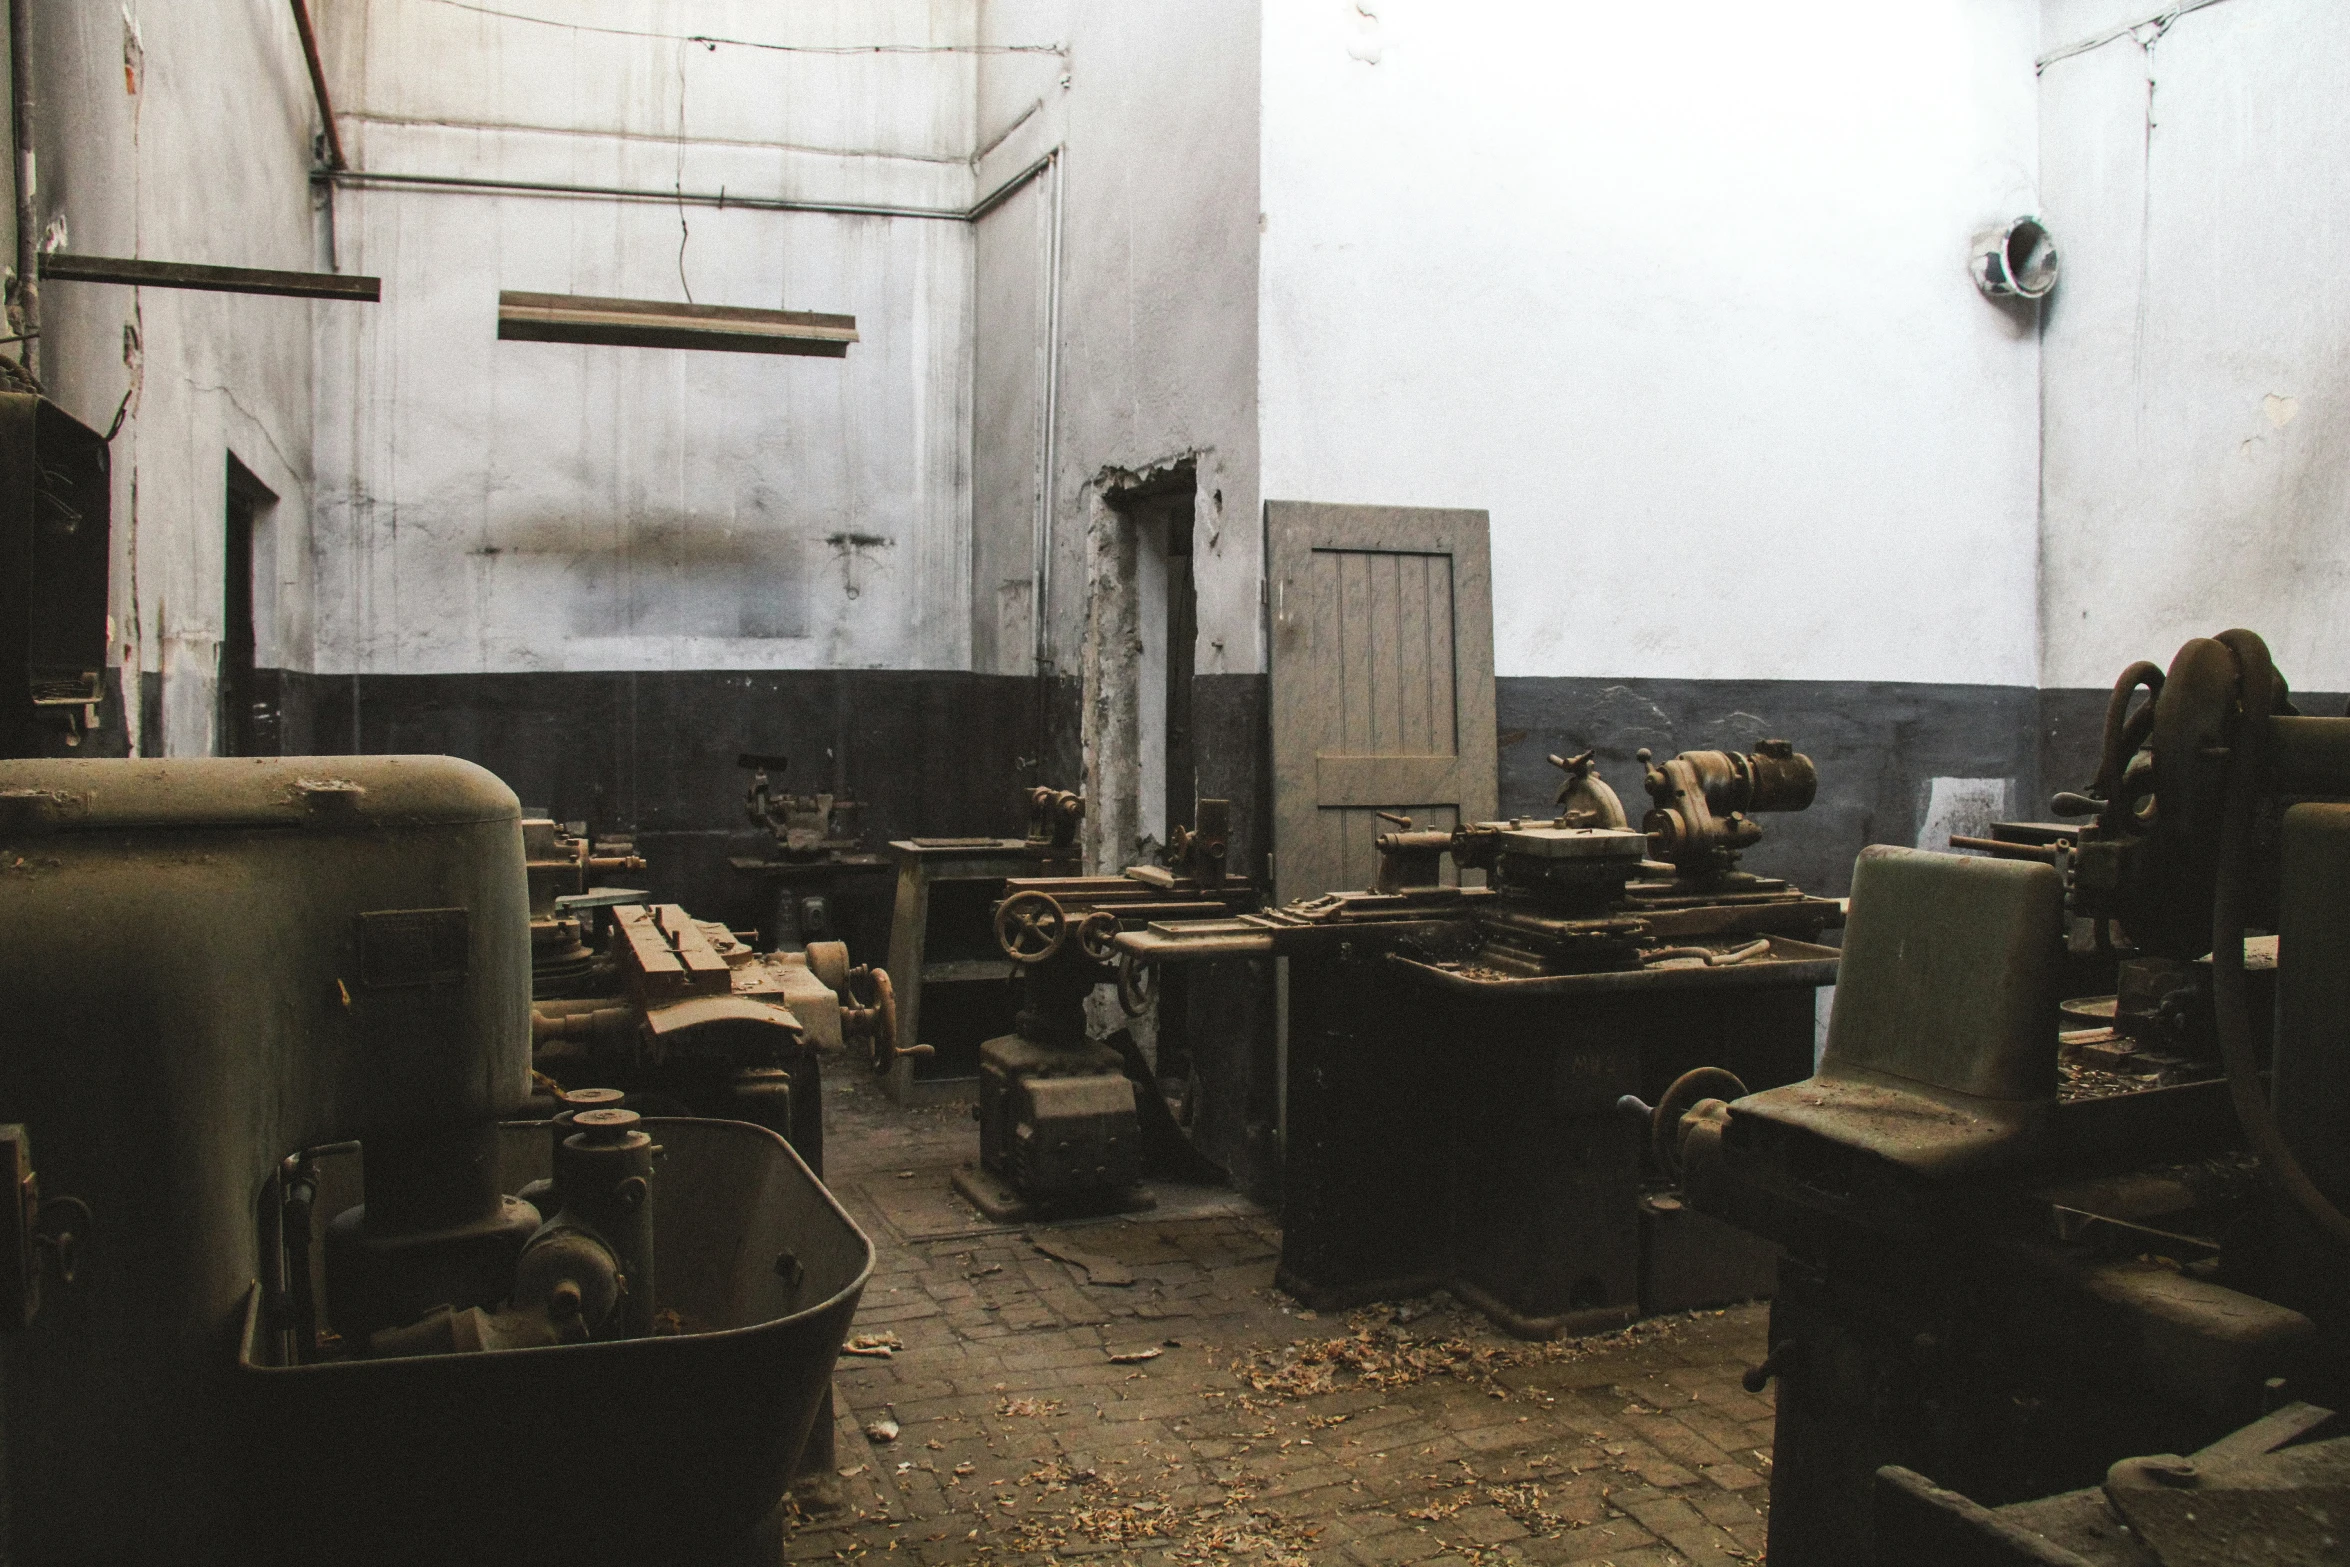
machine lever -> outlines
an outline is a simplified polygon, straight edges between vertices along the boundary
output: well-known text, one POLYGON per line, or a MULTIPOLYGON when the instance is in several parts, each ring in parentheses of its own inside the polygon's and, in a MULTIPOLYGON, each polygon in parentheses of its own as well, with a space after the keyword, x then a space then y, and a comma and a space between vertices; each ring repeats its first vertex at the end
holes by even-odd
POLYGON ((1797 1341, 1787 1340, 1774 1346, 1761 1364, 1746 1371, 1741 1377, 1741 1386, 1750 1394, 1760 1394, 1771 1381, 1797 1365, 1801 1357, 1801 1347, 1797 1341))
POLYGON ((54 1261, 59 1282, 69 1286, 74 1284, 79 1245, 94 1226, 94 1216, 88 1202, 68 1195, 43 1199, 39 1207, 39 1224, 34 1237, 36 1243, 54 1261), (71 1212, 67 1227, 57 1227, 50 1215, 61 1209, 71 1212))

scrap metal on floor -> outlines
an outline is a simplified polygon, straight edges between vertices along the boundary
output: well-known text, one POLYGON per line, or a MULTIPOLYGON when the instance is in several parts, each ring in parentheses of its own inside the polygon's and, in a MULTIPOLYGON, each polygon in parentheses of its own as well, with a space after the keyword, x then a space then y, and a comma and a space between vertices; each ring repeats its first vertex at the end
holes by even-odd
POLYGON ((997 1225, 943 1194, 944 1176, 968 1156, 969 1110, 960 1104, 902 1111, 867 1083, 827 1083, 832 1187, 876 1245, 876 1265, 838 1375, 837 1474, 802 1491, 784 1545, 792 1562, 883 1557, 927 1564, 1032 1557, 1114 1563, 1610 1562, 1625 1567, 1762 1559, 1773 1404, 1740 1386, 1766 1349, 1764 1306, 1659 1318, 1595 1338, 1531 1343, 1506 1337, 1444 1295, 1351 1313, 1313 1313, 1272 1287, 1280 1233, 1271 1217, 1221 1188, 1170 1188, 1157 1211, 1046 1226, 997 1225))

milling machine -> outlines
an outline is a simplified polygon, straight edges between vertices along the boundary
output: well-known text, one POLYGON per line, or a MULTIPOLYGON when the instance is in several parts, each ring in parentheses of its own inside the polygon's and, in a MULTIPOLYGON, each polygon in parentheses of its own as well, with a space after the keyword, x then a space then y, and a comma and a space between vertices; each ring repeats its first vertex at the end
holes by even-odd
POLYGON ((1817 789, 1813 764, 1782 740, 1745 752, 1695 751, 1660 761, 1638 752, 1651 807, 1636 831, 1590 754, 1550 758, 1564 773, 1553 818, 1474 823, 1449 832, 1419 830, 1399 816, 1378 839, 1378 885, 1221 920, 1155 920, 1113 938, 1128 992, 1152 964, 1254 954, 1290 960, 1282 1286, 1323 1309, 1450 1287, 1508 1330, 1530 1338, 1615 1326, 1639 1314, 1751 1297, 1768 1289, 1771 1252, 1683 1206, 1668 1184, 1644 1172, 1642 1146, 1611 1108, 1626 1092, 1685 1097, 1704 1079, 1669 1089, 1706 1060, 1726 1057, 1751 1081, 1790 1082, 1811 1068, 1817 987, 1835 982, 1836 952, 1816 939, 1843 919, 1840 904, 1738 867, 1762 834, 1754 814, 1805 809, 1817 789))
POLYGON ((2134 664, 2113 691, 2097 782, 2055 803, 2080 826, 2002 824, 1975 857, 1871 847, 1856 866, 1841 974, 1822 1062, 1809 1080, 1748 1095, 1726 1081, 1695 1105, 1629 1106, 1682 1168, 1698 1205, 1783 1246, 1766 1362, 1748 1377, 1752 1391, 1778 1379, 1769 1552, 1779 1567, 1855 1562, 2082 1562, 2091 1524, 2109 1536, 2097 1560, 2169 1567, 2208 1561, 2339 1559, 2293 1552, 2311 1502, 2339 1517, 2345 1456, 2282 1457, 2344 1398, 2350 1361, 2350 904, 2350 720, 2297 715, 2260 637, 2237 630, 2186 643, 2167 670, 2134 664))
MULTIPOLYGON (((1178 829, 1165 866, 1134 866, 1119 876, 1012 878, 993 912, 993 935, 1013 964, 1019 1000, 1014 1032, 983 1043, 979 1087, 980 1163, 956 1172, 956 1189, 988 1215, 1005 1221, 1033 1212, 1146 1206, 1150 1199, 1138 1190, 1154 1148, 1163 1160, 1184 1147, 1150 1066, 1124 1030, 1115 1043, 1089 1037, 1086 998, 1118 977, 1114 941, 1120 932, 1156 920, 1232 915, 1254 908, 1258 895, 1252 884, 1227 872, 1230 802, 1201 798, 1192 830, 1178 829)), ((1084 804, 1077 796, 1037 789, 1031 804, 1041 817, 1062 816, 1073 826, 1084 804)), ((1149 1004, 1128 982, 1119 988, 1129 1017, 1142 1013, 1149 1004)))

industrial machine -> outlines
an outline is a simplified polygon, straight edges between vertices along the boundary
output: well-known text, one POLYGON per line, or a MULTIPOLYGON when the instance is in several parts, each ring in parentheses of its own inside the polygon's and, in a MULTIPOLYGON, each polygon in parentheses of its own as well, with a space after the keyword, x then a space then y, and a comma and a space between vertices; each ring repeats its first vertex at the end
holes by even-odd
POLYGON ((1817 987, 1835 981, 1837 954, 1816 939, 1843 919, 1840 904, 1738 867, 1761 836, 1755 814, 1806 808, 1817 787, 1812 762, 1775 739, 1748 753, 1697 751, 1659 761, 1639 752, 1651 808, 1637 831, 1588 754, 1564 758, 1556 815, 1427 831, 1398 816, 1378 839, 1378 885, 1215 921, 1152 919, 1111 937, 1130 994, 1152 965, 1229 956, 1280 956, 1290 960, 1282 1286, 1321 1308, 1451 1288, 1510 1331, 1535 1337, 1614 1326, 1639 1315, 1767 1292, 1772 1252, 1684 1206, 1612 1106, 1626 1093, 1682 1102, 1710 1079, 1685 1076, 1708 1061, 1728 1061, 1748 1082, 1791 1082, 1811 1069, 1817 987))
MULTIPOLYGON (((1132 1207, 1148 1202, 1136 1189, 1146 1169, 1146 1130, 1166 1149, 1180 1143, 1154 1074, 1128 1035, 1125 1049, 1089 1036, 1086 998, 1117 978, 1115 940, 1121 931, 1159 920, 1228 916, 1255 908, 1258 895, 1251 883, 1228 875, 1229 801, 1200 799, 1193 830, 1179 830, 1165 866, 1132 867, 1119 876, 1013 878, 993 911, 993 931, 1002 953, 1017 967, 1015 1031, 984 1042, 979 1089, 980 1162, 956 1174, 956 1188, 984 1212, 1003 1220, 1035 1211, 1132 1207)), ((1077 797, 1039 789, 1033 808, 1074 822, 1083 808, 1077 797)), ((1147 1008, 1129 975, 1120 996, 1130 1017, 1147 1008)))
POLYGON ((642 873, 648 868, 629 837, 592 838, 584 822, 562 825, 543 815, 525 815, 522 825, 530 901, 532 992, 534 998, 556 999, 609 992, 617 978, 614 955, 597 949, 597 909, 644 900, 642 890, 596 886, 597 876, 642 873))
POLYGON ((642 890, 594 885, 597 876, 640 873, 648 867, 627 837, 591 837, 583 822, 563 826, 538 815, 521 821, 530 896, 533 1068, 553 1089, 592 1082, 624 1089, 636 1110, 745 1120, 783 1135, 819 1175, 822 1171, 821 1061, 850 1051, 885 1058, 895 1051, 895 1008, 887 972, 853 966, 843 943, 820 941, 766 954, 720 922, 699 921, 677 904, 652 904, 642 890))
POLYGON ((624 1089, 636 1108, 748 1121, 782 1134, 817 1174, 823 1170, 821 1063, 848 1053, 883 1060, 897 1052, 895 1003, 886 971, 852 966, 843 943, 819 941, 797 951, 761 953, 722 923, 695 920, 681 905, 628 903, 608 907, 611 982, 602 994, 533 1000, 531 1019, 534 1070, 556 1085, 595 1083, 624 1089))
POLYGON ((887 862, 879 855, 864 851, 863 803, 824 792, 797 795, 779 790, 774 782, 789 766, 786 756, 747 752, 738 755, 738 765, 753 772, 745 803, 749 820, 772 835, 772 849, 766 856, 735 856, 729 860, 735 869, 758 879, 766 893, 767 947, 777 951, 799 951, 812 943, 838 940, 848 933, 838 901, 845 882, 886 874, 887 862))
POLYGON ((1873 1513, 1876 1567, 2308 1567, 2344 1559, 2343 1508, 2350 1499, 2350 1441, 2334 1411, 2298 1400, 2190 1454, 2156 1453, 2123 1458, 2109 1467, 2101 1483, 2037 1500, 1987 1508, 1898 1464, 1878 1471, 1873 1513))
POLYGON ((513 1119, 530 1100, 531 935, 521 816, 513 794, 480 768, 442 756, 0 762, 0 1134, 27 1200, 0 1206, 0 1252, 23 1299, 0 1346, 10 1548, 17 1561, 701 1562, 775 1549, 774 1510, 819 1412, 873 1253, 783 1138, 742 1122, 641 1119, 610 1095, 573 1095, 567 1126, 513 1119))
MULTIPOLYGON (((2237 630, 2185 644, 2168 669, 2133 664, 2114 688, 2096 783, 2055 800, 2066 824, 2002 824, 1974 857, 1871 847, 1856 866, 1841 974, 1822 1062, 1809 1080, 1750 1094, 1722 1078, 1695 1104, 1630 1105, 1685 1173, 1697 1205, 1783 1246, 1767 1358, 1748 1385, 1779 1379, 1769 1552, 1779 1566, 1924 1559, 1876 1520, 1914 1518, 1918 1497, 1945 1487, 2031 1534, 2052 1514, 2014 1505, 2097 1487, 2134 1533, 2101 1560, 2170 1563, 2337 1558, 2255 1553, 2263 1507, 2288 1524, 2284 1482, 2240 1485, 2269 1501, 2212 1496, 2200 1512, 2135 1490, 2125 1459, 2177 1494, 2195 1490, 2199 1449, 2232 1474, 2293 1436, 2229 1436, 2296 1399, 2339 1409, 2350 1336, 2350 941, 2350 720, 2297 715, 2259 637, 2237 630), (2183 1533, 2147 1526, 2165 1506, 2183 1533)), ((2068 1562, 2081 1550, 2043 1537, 2024 1555, 1936 1558, 2068 1562)))

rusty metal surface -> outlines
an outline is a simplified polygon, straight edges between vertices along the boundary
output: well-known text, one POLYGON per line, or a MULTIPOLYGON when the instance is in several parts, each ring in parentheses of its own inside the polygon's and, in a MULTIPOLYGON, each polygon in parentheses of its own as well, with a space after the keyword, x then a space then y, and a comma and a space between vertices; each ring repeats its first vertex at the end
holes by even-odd
POLYGON ((1690 751, 1657 763, 1644 748, 1636 757, 1646 766, 1643 784, 1653 803, 1642 824, 1656 847, 1657 857, 1692 875, 1732 870, 1739 854, 1760 840, 1762 830, 1748 813, 1799 811, 1812 804, 1818 783, 1812 762, 1783 740, 1764 740, 1753 753, 1690 751))
POLYGON ((2350 1508, 2350 1439, 2335 1434, 2341 1423, 2330 1409, 2297 1401, 2191 1454, 2157 1453, 2125 1458, 2110 1466, 2102 1484, 2027 1502, 1989 1508, 1910 1469, 1889 1465, 1877 1473, 1876 1515, 1879 1567, 2305 1567, 2342 1562, 2345 1552, 2340 1522, 2350 1508))
POLYGON ((1620 803, 1591 769, 1590 756, 1551 758, 1563 771, 1558 818, 1473 822, 1447 832, 1418 829, 1410 817, 1382 812, 1377 884, 1221 920, 1156 920, 1112 939, 1134 963, 1317 952, 1338 943, 1378 942, 1464 981, 1499 983, 1697 963, 1719 970, 1771 955, 1770 940, 1810 943, 1844 921, 1843 905, 1736 869, 1737 854, 1761 835, 1745 812, 1803 809, 1817 788, 1812 764, 1784 742, 1770 741, 1755 753, 1692 752, 1649 770, 1659 801, 1642 832, 1627 829, 1620 803), (1483 871, 1488 886, 1447 885, 1440 864, 1448 855, 1462 872, 1483 871), (1438 946, 1474 945, 1476 953, 1432 957, 1420 949, 1433 940, 1438 946))
MULTIPOLYGON (((651 1119, 642 1124, 667 1152, 651 1191, 662 1250, 657 1312, 673 1313, 677 1332, 552 1347, 289 1366, 274 1351, 258 1295, 244 1306, 242 1346, 222 1401, 234 1419, 245 1482, 226 1497, 239 1511, 238 1560, 518 1564, 716 1560, 774 1506, 822 1405, 832 1366, 872 1266, 872 1246, 788 1145, 767 1130, 731 1122, 651 1119), (658 1440, 631 1440, 613 1422, 621 1412, 658 1440), (533 1455, 531 1483, 514 1484, 516 1455, 533 1455)), ((549 1172, 545 1126, 519 1122, 503 1129, 498 1178, 511 1189, 549 1172)), ((139 1507, 161 1529, 178 1522, 139 1507)))
POLYGON ((1766 952, 1733 965, 1710 965, 1700 956, 1682 955, 1640 969, 1523 976, 1461 963, 1431 963, 1395 952, 1387 959, 1438 991, 1464 995, 1488 991, 1533 997, 1560 997, 1686 989, 1702 990, 1831 985, 1837 983, 1839 955, 1835 948, 1781 938, 1769 938, 1766 952))

